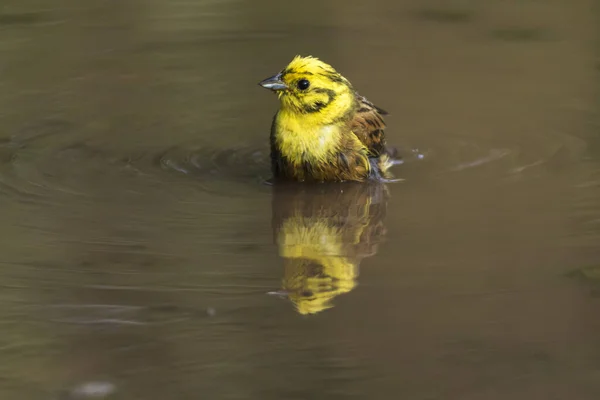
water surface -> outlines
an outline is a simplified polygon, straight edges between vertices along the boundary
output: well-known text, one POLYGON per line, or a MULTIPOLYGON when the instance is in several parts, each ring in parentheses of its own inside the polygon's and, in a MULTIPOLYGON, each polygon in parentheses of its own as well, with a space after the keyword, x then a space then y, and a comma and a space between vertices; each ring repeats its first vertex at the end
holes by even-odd
POLYGON ((599 128, 598 9, 594 1, 452 1, 302 2, 302 6, 270 1, 62 1, 53 6, 41 0, 5 0, 0 10, 0 301, 0 397, 4 399, 94 398, 137 399, 537 399, 596 399, 600 396, 599 285, 600 267, 600 132, 599 128), (256 83, 282 68, 296 54, 313 54, 336 66, 367 97, 388 112, 388 142, 398 148, 405 162, 394 170, 404 182, 385 185, 269 186, 268 132, 277 101, 256 83))

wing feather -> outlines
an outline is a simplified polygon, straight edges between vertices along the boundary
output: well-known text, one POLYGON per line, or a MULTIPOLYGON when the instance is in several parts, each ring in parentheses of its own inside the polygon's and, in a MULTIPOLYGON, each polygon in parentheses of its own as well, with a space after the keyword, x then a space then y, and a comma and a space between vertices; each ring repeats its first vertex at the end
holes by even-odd
POLYGON ((378 156, 387 152, 384 132, 386 125, 381 115, 388 115, 386 111, 376 106, 364 97, 357 93, 356 96, 358 103, 358 108, 351 122, 351 130, 368 149, 372 156, 378 156))

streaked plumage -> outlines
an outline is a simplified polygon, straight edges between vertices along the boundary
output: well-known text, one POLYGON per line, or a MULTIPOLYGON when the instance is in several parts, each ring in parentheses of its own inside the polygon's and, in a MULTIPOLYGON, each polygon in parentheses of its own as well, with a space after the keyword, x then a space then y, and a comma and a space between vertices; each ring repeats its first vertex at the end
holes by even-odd
POLYGON ((388 169, 394 164, 385 143, 385 123, 381 115, 388 114, 356 92, 349 81, 329 65, 316 58, 296 56, 279 74, 260 82, 263 87, 276 91, 280 101, 280 107, 273 120, 270 139, 271 147, 272 171, 275 179, 303 181, 364 181, 370 179, 388 179, 392 177, 388 169))

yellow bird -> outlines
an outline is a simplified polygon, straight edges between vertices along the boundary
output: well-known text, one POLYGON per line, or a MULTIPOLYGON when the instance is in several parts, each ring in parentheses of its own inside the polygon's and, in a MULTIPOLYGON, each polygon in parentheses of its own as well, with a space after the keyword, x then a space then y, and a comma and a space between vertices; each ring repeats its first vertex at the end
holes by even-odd
POLYGON ((356 92, 350 82, 331 66, 314 57, 296 56, 281 72, 259 83, 262 87, 275 91, 280 101, 280 107, 273 120, 270 139, 272 172, 276 180, 311 181, 344 181, 389 180, 392 176, 388 169, 395 163, 386 145, 384 131, 385 125, 382 115, 388 114, 356 92))

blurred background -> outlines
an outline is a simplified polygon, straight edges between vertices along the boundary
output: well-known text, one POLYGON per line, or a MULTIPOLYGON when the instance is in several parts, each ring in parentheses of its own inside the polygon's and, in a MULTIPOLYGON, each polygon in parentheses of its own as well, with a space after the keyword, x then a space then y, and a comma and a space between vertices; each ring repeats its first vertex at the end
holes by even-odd
POLYGON ((370 399, 598 399, 600 395, 600 116, 599 4, 592 0, 421 0, 379 1, 155 0, 1 0, 0 19, 0 398, 5 399, 370 399), (405 181, 381 187, 359 186, 280 190, 269 186, 268 133, 278 100, 256 83, 282 69, 296 54, 316 56, 333 65, 364 95, 388 112, 388 143, 398 148, 405 162, 393 171, 405 181))

